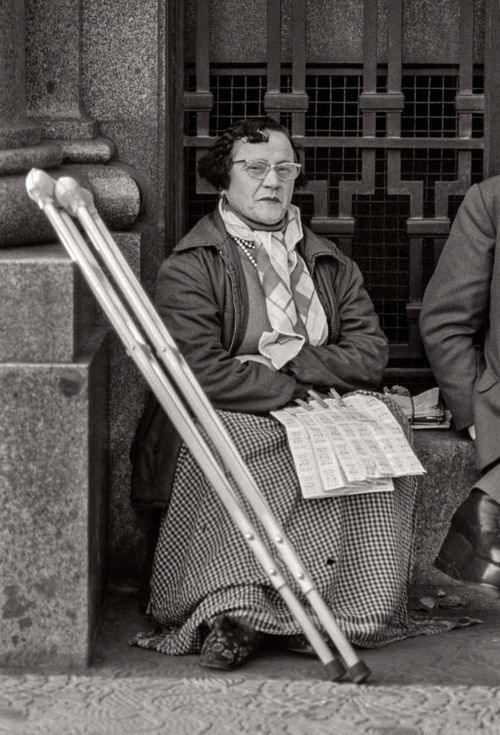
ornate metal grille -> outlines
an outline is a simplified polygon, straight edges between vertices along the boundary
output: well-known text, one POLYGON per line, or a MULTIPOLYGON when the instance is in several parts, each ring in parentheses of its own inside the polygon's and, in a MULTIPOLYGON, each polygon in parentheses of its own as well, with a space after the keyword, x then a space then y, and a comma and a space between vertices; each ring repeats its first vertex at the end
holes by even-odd
MULTIPOLYGON (((393 366, 425 367, 417 322, 422 295, 459 204, 468 186, 486 176, 483 160, 485 141, 483 126, 484 94, 483 65, 473 64, 474 4, 469 0, 460 0, 460 62, 445 67, 427 64, 418 68, 402 64, 403 0, 388 0, 387 64, 377 64, 377 26, 378 0, 364 0, 363 64, 349 66, 306 64, 305 0, 292 0, 292 63, 284 64, 281 59, 280 0, 268 0, 267 64, 220 66, 209 63, 209 34, 197 33, 196 64, 182 64, 185 82, 182 103, 185 115, 183 136, 185 185, 180 229, 184 231, 214 206, 217 195, 196 179, 196 158, 222 130, 243 117, 268 113, 287 124, 302 152, 309 185, 295 193, 307 223, 315 230, 333 239, 358 262, 390 343, 393 366)), ((197 0, 197 28, 209 27, 209 1, 197 0)))

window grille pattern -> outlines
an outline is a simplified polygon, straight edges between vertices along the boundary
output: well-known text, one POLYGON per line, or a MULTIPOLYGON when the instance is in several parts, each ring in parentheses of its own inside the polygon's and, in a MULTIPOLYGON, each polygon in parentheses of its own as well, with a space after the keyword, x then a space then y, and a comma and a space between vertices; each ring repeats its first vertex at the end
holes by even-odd
POLYGON ((327 74, 306 76, 306 90, 309 97, 309 106, 305 123, 306 135, 315 136, 358 136, 362 134, 362 119, 359 107, 359 96, 362 90, 362 77, 358 74, 328 75, 327 74))
POLYGON ((429 75, 423 76, 407 75, 402 78, 402 89, 405 99, 404 107, 401 118, 401 135, 409 137, 454 137, 457 133, 457 117, 455 107, 455 99, 458 89, 458 78, 454 75, 429 75))

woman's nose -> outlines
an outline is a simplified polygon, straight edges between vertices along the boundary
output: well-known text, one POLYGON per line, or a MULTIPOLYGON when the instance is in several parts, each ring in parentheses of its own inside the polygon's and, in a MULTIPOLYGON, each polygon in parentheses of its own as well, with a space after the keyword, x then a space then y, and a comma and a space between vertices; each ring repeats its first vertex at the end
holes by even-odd
POLYGON ((273 167, 269 169, 269 170, 266 176, 263 180, 263 185, 270 187, 276 187, 279 185, 280 181, 275 168, 273 167))

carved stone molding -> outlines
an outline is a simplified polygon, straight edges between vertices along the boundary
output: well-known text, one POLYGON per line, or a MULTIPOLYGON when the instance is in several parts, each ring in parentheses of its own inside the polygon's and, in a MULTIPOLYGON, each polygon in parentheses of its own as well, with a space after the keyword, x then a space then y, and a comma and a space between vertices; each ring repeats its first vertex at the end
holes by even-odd
MULTIPOLYGON (((64 166, 51 170, 50 174, 55 178, 62 176, 71 176, 76 178, 82 186, 92 191, 97 208, 109 229, 120 231, 128 229, 135 222, 139 214, 141 205, 141 193, 137 183, 129 172, 115 166, 90 164, 82 166, 64 166)), ((48 221, 27 195, 24 175, 0 176, 0 248, 36 243, 54 242, 55 235, 48 221)))

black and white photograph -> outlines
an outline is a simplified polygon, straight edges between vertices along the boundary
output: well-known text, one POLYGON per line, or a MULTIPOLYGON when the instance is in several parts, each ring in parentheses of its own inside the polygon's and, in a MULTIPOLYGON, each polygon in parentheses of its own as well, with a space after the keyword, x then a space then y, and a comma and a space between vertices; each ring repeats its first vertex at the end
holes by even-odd
POLYGON ((500 728, 500 0, 0 0, 0 735, 498 735, 500 728))

